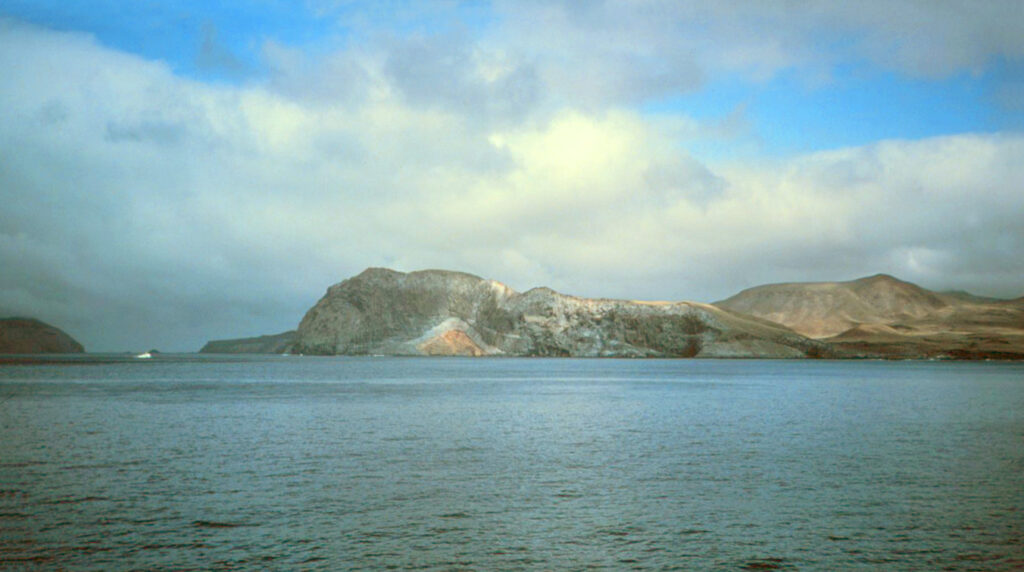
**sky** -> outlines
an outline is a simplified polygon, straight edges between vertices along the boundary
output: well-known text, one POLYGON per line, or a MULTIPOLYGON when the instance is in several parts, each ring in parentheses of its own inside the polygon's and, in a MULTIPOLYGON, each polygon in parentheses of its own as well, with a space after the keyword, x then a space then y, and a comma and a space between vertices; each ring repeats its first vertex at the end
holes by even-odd
POLYGON ((1010 299, 1024 295, 1024 3, 1017 0, 708 1, 306 1, 5 0, 0 12, 0 315, 32 316, 62 328, 92 351, 196 351, 207 341, 292 330, 328 287, 375 265, 405 271, 439 268, 471 272, 523 291, 540 285, 578 296, 712 302, 765 282, 848 280, 884 272, 935 290, 955 289, 1010 299))

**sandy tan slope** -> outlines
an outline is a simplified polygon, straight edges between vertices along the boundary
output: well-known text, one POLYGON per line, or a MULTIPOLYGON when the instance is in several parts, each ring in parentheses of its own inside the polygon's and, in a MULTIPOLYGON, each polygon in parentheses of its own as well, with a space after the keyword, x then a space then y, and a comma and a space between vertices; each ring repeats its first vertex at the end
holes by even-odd
POLYGON ((785 325, 802 334, 827 341, 848 355, 900 357, 1024 358, 1024 299, 1002 300, 975 296, 965 293, 937 293, 887 275, 878 275, 846 282, 788 283, 754 287, 715 304, 719 307, 760 317, 785 325))

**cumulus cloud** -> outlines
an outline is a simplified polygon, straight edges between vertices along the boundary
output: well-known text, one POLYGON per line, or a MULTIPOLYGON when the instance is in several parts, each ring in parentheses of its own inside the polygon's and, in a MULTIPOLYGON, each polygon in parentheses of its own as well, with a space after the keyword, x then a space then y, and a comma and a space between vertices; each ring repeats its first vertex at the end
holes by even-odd
POLYGON ((539 97, 540 81, 534 68, 526 62, 517 60, 500 50, 491 51, 471 42, 464 33, 449 33, 429 37, 417 36, 392 41, 388 47, 384 64, 384 73, 405 101, 411 105, 455 109, 475 115, 478 120, 520 119, 536 105, 539 97))
POLYGON ((327 286, 370 266, 455 268, 508 282, 519 290, 543 284, 580 295, 712 301, 758 283, 783 280, 844 279, 883 271, 930 286, 968 288, 984 294, 1021 296, 1024 242, 1024 138, 1007 135, 962 135, 915 141, 895 141, 742 165, 700 162, 680 145, 680 131, 701 132, 697 120, 653 118, 622 107, 575 107, 506 97, 497 86, 541 68, 472 43, 429 47, 424 66, 460 89, 433 86, 399 48, 384 55, 342 52, 311 63, 283 47, 267 47, 281 70, 265 84, 208 85, 176 76, 166 66, 104 48, 86 35, 52 32, 7 22, 0 26, 0 99, 4 128, 0 133, 0 308, 9 313, 36 316, 64 327, 93 351, 157 348, 195 350, 207 339, 269 333, 294 327, 327 286), (305 66, 338 66, 340 80, 300 89, 305 66))
POLYGON ((263 45, 262 58, 269 76, 269 88, 291 99, 323 105, 350 105, 358 103, 370 96, 373 91, 382 87, 374 78, 373 63, 360 54, 344 51, 333 51, 323 54, 311 55, 299 49, 268 39, 263 45))
POLYGON ((634 2, 520 1, 497 2, 505 22, 503 37, 507 44, 536 57, 545 80, 568 99, 599 104, 641 100, 696 90, 709 75, 735 74, 760 82, 789 70, 800 70, 813 83, 827 80, 834 65, 869 64, 918 77, 937 79, 964 72, 979 73, 997 61, 1024 59, 1024 8, 1017 0, 995 0, 988 2, 913 0, 870 0, 855 3, 777 0, 754 2, 714 2, 651 0, 634 2))

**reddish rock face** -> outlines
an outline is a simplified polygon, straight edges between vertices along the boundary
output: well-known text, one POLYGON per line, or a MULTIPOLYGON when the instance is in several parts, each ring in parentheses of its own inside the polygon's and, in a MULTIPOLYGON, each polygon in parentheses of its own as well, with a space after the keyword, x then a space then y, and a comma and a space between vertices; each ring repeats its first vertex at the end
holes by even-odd
POLYGON ((485 351, 476 344, 465 332, 458 330, 450 330, 419 345, 418 348, 424 355, 453 356, 471 356, 476 357, 485 355, 485 351))
POLYGON ((71 353, 84 353, 83 346, 61 330, 55 327, 33 319, 19 318, 0 319, 0 354, 71 353))

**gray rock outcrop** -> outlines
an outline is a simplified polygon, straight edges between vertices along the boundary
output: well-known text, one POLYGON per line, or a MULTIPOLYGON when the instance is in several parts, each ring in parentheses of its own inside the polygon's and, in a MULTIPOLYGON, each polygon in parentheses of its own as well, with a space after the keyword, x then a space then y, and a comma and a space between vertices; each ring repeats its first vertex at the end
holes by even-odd
POLYGON ((579 357, 748 357, 771 358, 826 357, 832 351, 828 344, 808 339, 779 324, 694 302, 648 302, 577 298, 539 287, 520 294, 501 283, 464 273, 438 270, 404 273, 386 269, 373 268, 329 288, 324 297, 305 315, 298 329, 292 352, 310 354, 574 356, 579 357))

